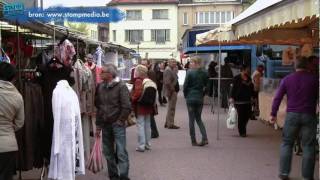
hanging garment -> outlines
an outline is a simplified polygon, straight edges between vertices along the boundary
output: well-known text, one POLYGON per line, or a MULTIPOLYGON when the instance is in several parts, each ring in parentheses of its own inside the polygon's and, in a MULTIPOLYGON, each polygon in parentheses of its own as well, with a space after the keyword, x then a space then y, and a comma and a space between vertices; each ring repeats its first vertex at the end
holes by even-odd
POLYGON ((39 156, 42 156, 42 160, 43 158, 48 162, 49 162, 51 154, 52 133, 53 131, 53 123, 52 100, 52 93, 57 84, 60 80, 66 80, 70 83, 74 82, 74 78, 70 76, 72 73, 73 69, 68 67, 56 68, 51 67, 47 65, 46 67, 41 68, 41 77, 39 78, 39 82, 42 88, 44 108, 44 119, 45 123, 41 124, 40 129, 40 133, 39 138, 41 143, 38 148, 41 148, 39 156))
POLYGON ((91 70, 79 59, 75 62, 75 63, 73 67, 75 80, 75 84, 74 84, 73 88, 77 94, 80 100, 80 107, 81 113, 91 113, 92 105, 93 107, 93 102, 91 102, 92 97, 87 97, 93 94, 90 92, 94 89, 95 89, 93 77, 91 70), (91 100, 90 101, 90 102, 87 101, 91 100))
POLYGON ((70 66, 72 61, 73 56, 76 54, 75 49, 72 43, 71 43, 68 39, 64 40, 62 44, 61 43, 55 52, 55 56, 62 62, 67 66, 70 66))
POLYGON ((98 67, 101 67, 102 65, 107 63, 105 57, 103 49, 102 50, 101 46, 98 46, 95 53, 94 54, 95 62, 98 67))
POLYGON ((54 88, 52 99, 52 104, 54 120, 54 125, 52 142, 51 155, 48 178, 56 180, 74 180, 76 175, 85 174, 83 144, 82 129, 79 102, 76 94, 69 84, 66 80, 62 80, 57 83, 55 90, 54 88))
POLYGON ((41 155, 41 139, 38 137, 41 137, 41 128, 45 122, 44 120, 43 107, 43 96, 41 87, 37 84, 27 80, 24 84, 22 91, 23 93, 25 112, 25 123, 23 128, 16 132, 16 137, 19 147, 17 163, 17 170, 21 169, 21 170, 25 171, 33 169, 33 167, 40 168, 43 166, 43 158, 41 155))

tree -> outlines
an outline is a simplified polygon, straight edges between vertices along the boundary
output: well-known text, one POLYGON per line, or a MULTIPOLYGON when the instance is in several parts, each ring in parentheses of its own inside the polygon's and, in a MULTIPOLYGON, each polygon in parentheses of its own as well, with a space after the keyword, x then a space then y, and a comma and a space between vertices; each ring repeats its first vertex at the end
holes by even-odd
POLYGON ((246 9, 254 3, 257 1, 255 0, 243 0, 243 5, 244 11, 246 9))
POLYGON ((82 33, 86 33, 84 34, 89 35, 89 31, 87 30, 89 30, 87 26, 87 24, 83 23, 75 23, 67 22, 67 27, 68 27, 74 30, 78 31, 82 33))

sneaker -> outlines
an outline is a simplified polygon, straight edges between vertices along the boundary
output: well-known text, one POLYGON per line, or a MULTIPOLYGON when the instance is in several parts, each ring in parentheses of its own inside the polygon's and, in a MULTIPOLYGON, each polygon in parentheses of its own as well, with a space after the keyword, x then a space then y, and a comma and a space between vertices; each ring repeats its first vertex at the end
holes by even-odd
POLYGON ((151 150, 151 146, 146 146, 145 149, 147 150, 151 150))
POLYGON ((282 180, 289 180, 291 179, 287 176, 289 175, 282 175, 281 173, 278 177, 282 180))
POLYGON ((140 148, 136 148, 136 151, 139 152, 144 152, 145 150, 140 148))

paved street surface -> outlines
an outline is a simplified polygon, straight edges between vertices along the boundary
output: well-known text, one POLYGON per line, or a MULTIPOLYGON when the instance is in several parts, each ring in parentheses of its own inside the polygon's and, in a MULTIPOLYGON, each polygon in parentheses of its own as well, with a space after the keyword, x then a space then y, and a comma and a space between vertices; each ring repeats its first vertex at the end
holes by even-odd
MULTIPOLYGON (((137 140, 136 127, 129 127, 127 133, 127 148, 129 153, 130 163, 130 178, 133 180, 274 180, 278 179, 279 149, 281 135, 281 131, 277 131, 259 121, 249 121, 247 138, 240 138, 236 130, 230 130, 226 128, 225 115, 223 109, 220 124, 220 140, 216 140, 217 124, 217 117, 211 113, 209 105, 204 106, 203 115, 203 119, 206 126, 209 141, 209 145, 204 147, 192 147, 189 135, 187 110, 184 100, 180 92, 176 112, 176 122, 181 128, 177 130, 165 129, 163 126, 165 121, 166 107, 159 107, 159 114, 156 119, 160 134, 159 139, 152 139, 152 150, 143 153, 134 151, 137 145, 137 140)), ((300 180, 301 156, 294 155, 291 176, 294 180, 300 180)), ((77 177, 77 180, 104 180, 108 179, 106 170, 95 175, 89 172, 84 176, 77 177)), ((23 173, 23 179, 39 179, 39 170, 28 171, 23 173)), ((318 172, 319 167, 317 160, 316 172, 316 179, 319 179, 318 172)), ((201 140, 199 134, 197 139, 201 140)))

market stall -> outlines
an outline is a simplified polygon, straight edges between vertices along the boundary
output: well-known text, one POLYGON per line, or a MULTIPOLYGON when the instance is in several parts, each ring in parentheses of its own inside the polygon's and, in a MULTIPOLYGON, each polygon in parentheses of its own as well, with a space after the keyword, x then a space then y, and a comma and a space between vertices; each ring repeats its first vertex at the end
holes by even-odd
MULTIPOLYGON (((197 44, 200 45, 239 44, 267 44, 290 45, 294 45, 302 48, 303 46, 311 48, 311 52, 319 46, 319 1, 315 0, 271 0, 267 1, 261 0, 257 0, 255 3, 234 19, 224 26, 197 36, 197 44)), ((265 78, 263 84, 262 91, 259 96, 260 98, 260 110, 261 108, 260 118, 264 120, 268 120, 270 116, 272 99, 281 79, 275 78, 265 78)), ((284 100, 280 107, 278 115, 278 120, 277 124, 282 127, 284 123, 284 119, 286 108, 286 104, 284 100)))

